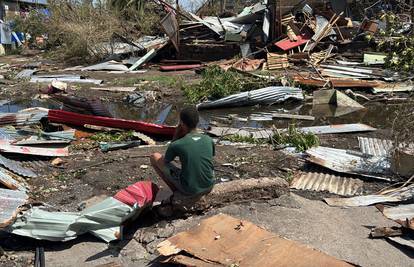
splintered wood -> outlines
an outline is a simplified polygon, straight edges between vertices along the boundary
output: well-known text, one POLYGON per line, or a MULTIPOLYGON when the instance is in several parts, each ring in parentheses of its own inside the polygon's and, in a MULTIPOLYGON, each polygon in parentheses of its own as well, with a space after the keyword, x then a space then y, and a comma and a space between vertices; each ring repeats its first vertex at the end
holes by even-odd
POLYGON ((268 70, 274 70, 288 68, 290 65, 288 61, 288 57, 287 54, 280 54, 272 53, 268 53, 267 56, 267 66, 268 70))
POLYGON ((219 214, 202 221, 199 225, 189 231, 180 233, 162 242, 158 246, 158 250, 161 255, 170 257, 167 261, 171 263, 183 264, 189 266, 236 266, 240 267, 271 266, 322 267, 320 266, 333 267, 350 267, 352 265, 294 241, 288 240, 280 237, 259 227, 248 221, 237 219, 224 214, 219 214))

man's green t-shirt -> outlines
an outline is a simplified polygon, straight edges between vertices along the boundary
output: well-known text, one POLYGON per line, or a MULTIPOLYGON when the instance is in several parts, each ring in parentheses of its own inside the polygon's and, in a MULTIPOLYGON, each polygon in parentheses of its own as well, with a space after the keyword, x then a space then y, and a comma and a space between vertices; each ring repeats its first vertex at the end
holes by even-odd
POLYGON ((168 163, 174 160, 178 155, 182 166, 180 177, 181 184, 186 193, 193 195, 203 193, 211 190, 214 184, 214 176, 213 157, 215 153, 214 142, 210 137, 202 134, 194 133, 188 133, 186 136, 171 143, 167 149, 165 156, 165 162, 168 163))

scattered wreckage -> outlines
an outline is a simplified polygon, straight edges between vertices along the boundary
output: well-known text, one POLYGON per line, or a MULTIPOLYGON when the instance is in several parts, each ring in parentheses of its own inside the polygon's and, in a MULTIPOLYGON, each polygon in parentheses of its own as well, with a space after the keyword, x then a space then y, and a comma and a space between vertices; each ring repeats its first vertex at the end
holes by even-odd
MULTIPOLYGON (((231 17, 203 16, 176 9, 160 0, 169 11, 161 23, 166 36, 143 36, 132 44, 120 43, 114 54, 127 55, 138 53, 141 57, 131 57, 122 61, 110 60, 93 65, 64 69, 65 73, 82 71, 82 75, 44 73, 35 67, 21 70, 14 79, 26 79, 32 83, 50 83, 46 93, 70 109, 63 110, 35 108, 0 115, 0 183, 6 188, 0 188, 0 227, 14 234, 42 240, 65 241, 73 239, 82 234, 90 233, 107 242, 122 239, 122 226, 127 220, 134 219, 153 204, 158 190, 152 182, 138 182, 99 203, 80 212, 53 212, 30 205, 29 188, 24 178, 37 177, 36 171, 7 156, 11 154, 22 158, 32 156, 50 159, 70 156, 67 145, 76 140, 79 129, 109 132, 133 131, 133 139, 123 142, 99 142, 99 148, 104 152, 156 143, 151 137, 172 138, 176 127, 163 124, 165 118, 154 123, 113 117, 108 110, 92 100, 81 101, 62 95, 72 83, 90 84, 90 90, 118 93, 138 94, 136 87, 105 86, 105 80, 87 78, 87 72, 101 71, 120 74, 141 74, 154 65, 161 71, 202 70, 212 65, 218 66, 225 71, 234 71, 272 82, 272 86, 239 92, 217 99, 205 99, 196 105, 200 111, 234 107, 282 105, 294 102, 305 104, 311 98, 311 113, 302 115, 299 111, 287 112, 256 112, 244 117, 240 114, 226 114, 227 121, 248 122, 272 122, 276 120, 300 120, 312 122, 319 117, 339 118, 368 109, 357 100, 374 101, 379 95, 389 102, 389 93, 410 92, 414 87, 396 72, 383 69, 388 55, 374 53, 360 37, 378 32, 379 23, 366 19, 361 23, 351 20, 346 6, 340 10, 314 8, 304 0, 289 11, 271 1, 262 1, 256 5, 244 8, 239 14, 231 17), (60 129, 56 131, 46 131, 36 127, 44 121, 60 129), (160 59, 162 50, 172 47, 177 53, 168 58, 160 59), (349 89, 362 90, 364 94, 355 93, 349 89), (348 53, 353 47, 361 53, 348 53), (239 53, 243 58, 233 59, 239 53), (72 127, 69 131, 61 125, 72 127), (358 48, 362 42, 364 49, 358 48)), ((408 144, 408 152, 401 147, 394 147, 394 141, 357 136, 360 151, 317 146, 295 155, 320 168, 318 172, 305 171, 296 175, 290 185, 291 190, 306 190, 329 193, 349 198, 328 197, 324 199, 328 206, 355 207, 375 205, 385 216, 401 225, 399 229, 374 228, 371 233, 372 238, 386 238, 413 249, 414 206, 405 202, 414 200, 412 179, 403 182, 403 186, 388 188, 376 194, 364 195, 364 183, 368 181, 397 182, 395 173, 409 178, 414 174, 414 170, 404 166, 412 162, 412 145, 408 144), (393 158, 395 149, 405 155, 408 163, 403 166, 393 158)), ((249 222, 218 214, 204 221, 195 229, 173 236, 158 245, 159 254, 167 257, 166 262, 177 264, 211 266, 216 263, 229 266, 261 266, 265 265, 296 266, 352 266, 347 263, 295 242, 284 239, 262 229, 249 222), (193 240, 205 240, 211 250, 207 251, 193 240), (260 252, 261 257, 249 257, 260 252), (294 257, 299 253, 306 258, 294 257), (219 251, 224 246, 228 252, 219 251)), ((223 192, 235 194, 244 190, 257 190, 270 199, 287 192, 288 184, 276 179, 261 178, 219 184, 206 200, 198 201, 201 210, 222 205, 227 202, 223 192)), ((346 124, 314 124, 297 128, 301 132, 319 135, 374 132, 378 129, 356 120, 346 124)), ((265 126, 253 127, 213 126, 204 131, 216 138, 233 135, 258 139, 270 139, 275 130, 265 126)), ((145 97, 138 96, 129 102, 145 103, 145 97)), ((288 129, 278 128, 282 133, 288 129)))

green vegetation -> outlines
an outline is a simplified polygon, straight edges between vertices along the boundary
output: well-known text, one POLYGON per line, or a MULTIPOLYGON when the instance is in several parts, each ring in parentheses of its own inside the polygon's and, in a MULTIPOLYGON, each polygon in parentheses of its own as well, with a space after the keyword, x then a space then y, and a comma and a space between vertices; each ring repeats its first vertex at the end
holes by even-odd
POLYGON ((232 135, 224 136, 223 139, 224 140, 236 143, 244 143, 257 144, 261 144, 265 143, 261 140, 257 139, 252 136, 244 136, 236 134, 232 135))
POLYGON ((247 77, 237 72, 229 70, 230 71, 225 71, 217 66, 209 66, 202 73, 202 79, 199 84, 184 85, 182 88, 186 97, 190 102, 195 103, 202 101, 209 100, 207 99, 214 100, 237 93, 257 89, 268 85, 263 80, 247 77))
POLYGON ((380 18, 385 21, 387 26, 385 31, 381 31, 380 34, 382 38, 379 44, 379 50, 387 52, 386 67, 393 69, 398 71, 409 72, 414 70, 414 34, 412 29, 410 33, 404 33, 400 30, 404 29, 404 19, 401 17, 391 12, 385 14, 380 18))
POLYGON ((181 77, 162 75, 152 75, 154 76, 142 77, 131 77, 127 78, 117 79, 113 83, 120 86, 133 86, 139 84, 145 84, 145 82, 149 82, 152 86, 152 84, 156 85, 160 87, 166 87, 170 88, 181 87, 183 81, 181 77))
POLYGON ((274 133, 269 142, 275 146, 285 145, 289 145, 295 147, 298 151, 302 152, 314 146, 319 146, 319 138, 315 134, 311 133, 305 133, 298 130, 295 124, 290 124, 287 131, 282 131, 274 130, 274 133))
POLYGON ((133 139, 134 135, 133 136, 133 131, 129 131, 125 132, 118 132, 114 133, 102 132, 96 134, 90 137, 91 140, 99 142, 118 142, 129 141, 133 139))
POLYGON ((162 6, 151 1, 136 0, 128 1, 89 1, 55 0, 51 0, 47 2, 50 12, 50 16, 46 16, 40 12, 36 11, 29 12, 29 16, 22 18, 18 16, 12 18, 16 24, 16 31, 20 31, 29 33, 32 39, 30 44, 50 49, 59 49, 59 59, 68 59, 75 60, 79 62, 91 62, 101 60, 112 54, 113 46, 118 35, 130 38, 145 35, 156 35, 161 33, 159 21, 166 13, 162 6), (36 38, 41 36, 44 37, 45 42, 40 45, 36 42, 36 38))

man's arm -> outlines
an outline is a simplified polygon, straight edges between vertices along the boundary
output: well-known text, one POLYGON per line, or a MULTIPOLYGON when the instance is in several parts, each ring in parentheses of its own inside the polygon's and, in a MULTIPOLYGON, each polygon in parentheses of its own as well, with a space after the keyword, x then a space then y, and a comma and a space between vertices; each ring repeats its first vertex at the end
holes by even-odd
POLYGON ((176 155, 175 149, 173 144, 170 144, 167 149, 165 154, 164 161, 165 163, 169 163, 171 162, 175 159, 176 155))

